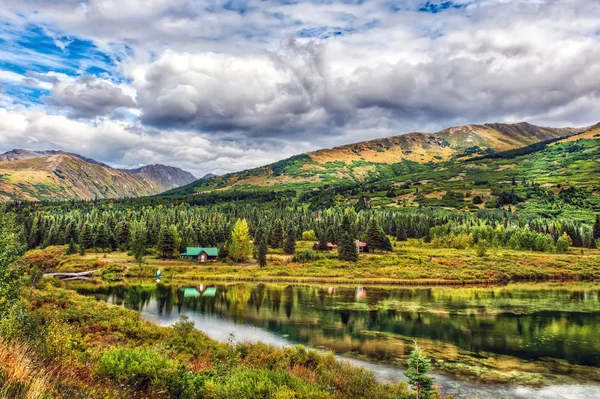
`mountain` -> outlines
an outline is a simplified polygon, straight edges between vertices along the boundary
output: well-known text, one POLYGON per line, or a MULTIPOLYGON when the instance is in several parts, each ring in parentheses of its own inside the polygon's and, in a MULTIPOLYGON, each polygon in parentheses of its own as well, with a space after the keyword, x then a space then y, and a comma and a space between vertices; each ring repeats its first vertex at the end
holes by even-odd
POLYGON ((541 127, 526 123, 509 124, 494 123, 481 125, 474 124, 454 127, 434 133, 411 133, 356 143, 302 154, 259 168, 228 174, 207 180, 200 180, 190 185, 173 190, 172 194, 187 194, 196 192, 237 187, 244 188, 271 186, 284 184, 300 187, 311 188, 348 181, 363 181, 389 177, 421 169, 425 165, 456 160, 462 160, 525 147, 536 143, 568 137, 584 131, 588 128, 561 128, 541 127))
POLYGON ((117 170, 105 164, 83 156, 59 151, 33 151, 16 149, 0 155, 0 200, 54 200, 135 197, 153 195, 195 181, 196 177, 178 168, 161 165, 152 165, 132 170, 117 170))
POLYGON ((163 191, 183 186, 197 180, 192 174, 181 169, 174 167, 157 164, 153 164, 130 170, 121 170, 124 172, 143 178, 151 184, 158 183, 163 191))

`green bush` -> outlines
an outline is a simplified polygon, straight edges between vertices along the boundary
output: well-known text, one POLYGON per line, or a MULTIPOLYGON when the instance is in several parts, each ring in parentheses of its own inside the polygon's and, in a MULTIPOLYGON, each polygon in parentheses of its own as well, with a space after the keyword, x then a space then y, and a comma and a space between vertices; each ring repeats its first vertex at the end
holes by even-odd
POLYGON ((117 382, 122 383, 142 389, 147 389, 160 381, 173 371, 174 367, 172 362, 149 348, 121 348, 105 352, 100 356, 98 374, 102 377, 107 377, 117 382))

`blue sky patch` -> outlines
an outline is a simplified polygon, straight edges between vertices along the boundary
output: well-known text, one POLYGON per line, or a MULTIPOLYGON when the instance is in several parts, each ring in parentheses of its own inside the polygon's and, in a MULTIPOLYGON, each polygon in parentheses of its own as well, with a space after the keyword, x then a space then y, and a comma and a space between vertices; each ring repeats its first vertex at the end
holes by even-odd
POLYGON ((449 9, 457 9, 464 8, 467 4, 456 4, 450 1, 440 3, 436 3, 428 1, 424 5, 420 7, 418 11, 422 12, 426 12, 435 14, 443 11, 449 9))

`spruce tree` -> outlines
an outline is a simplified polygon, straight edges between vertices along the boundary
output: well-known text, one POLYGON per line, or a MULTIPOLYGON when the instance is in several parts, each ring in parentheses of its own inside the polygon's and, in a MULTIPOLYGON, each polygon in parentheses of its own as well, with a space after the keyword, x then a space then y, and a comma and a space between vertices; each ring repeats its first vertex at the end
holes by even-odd
POLYGON ((129 241, 130 227, 128 222, 127 221, 123 221, 119 223, 117 233, 116 240, 118 247, 123 249, 128 247, 129 241))
POLYGON ((593 229, 593 236, 594 240, 596 240, 600 239, 600 214, 595 216, 597 217, 596 218, 595 223, 593 229))
POLYGON ((249 230, 246 219, 238 219, 235 224, 231 236, 231 242, 229 246, 229 257, 236 262, 246 262, 252 254, 252 248, 249 235, 249 230))
POLYGON ((290 227, 287 232, 285 241, 284 246, 284 253, 289 255, 294 254, 296 245, 294 229, 290 227))
POLYGON ((82 229, 80 236, 80 240, 79 244, 83 250, 92 248, 94 244, 94 240, 91 229, 91 226, 89 222, 85 222, 82 229))
POLYGON ((172 257, 175 250, 176 243, 174 235, 172 229, 166 226, 162 226, 159 232, 158 243, 158 250, 163 258, 168 258, 172 257))
POLYGON ((396 233, 396 240, 399 241, 406 241, 407 239, 406 229, 405 228, 403 223, 399 223, 397 224, 396 233))
POLYGON ((95 246, 99 248, 104 249, 109 247, 109 241, 108 232, 104 223, 102 223, 98 225, 96 235, 95 246))
POLYGON ((258 261, 259 265, 261 268, 266 266, 267 262, 267 253, 268 247, 266 238, 263 233, 260 237, 260 239, 258 245, 258 261))
POLYGON ((280 220, 276 220, 272 229, 271 232, 269 243, 272 248, 282 248, 283 244, 283 228, 280 220))
POLYGON ((427 372, 431 370, 430 360, 424 357, 422 352, 415 342, 415 349, 412 351, 408 360, 408 367, 405 373, 408 380, 408 383, 412 388, 415 394, 415 399, 428 399, 433 397, 434 391, 433 385, 434 379, 426 375, 427 372))
POLYGON ((72 255, 77 253, 78 251, 73 239, 70 240, 66 253, 68 255, 72 255))
POLYGON ((338 257, 340 260, 347 261, 356 262, 358 259, 358 252, 354 241, 348 232, 344 232, 342 235, 341 240, 339 244, 338 251, 338 257))
POLYGON ((383 232, 376 219, 373 217, 370 222, 366 234, 366 240, 369 248, 373 250, 373 253, 377 249, 382 249, 383 243, 382 238, 383 232))
POLYGON ((393 251, 393 247, 391 242, 388 236, 384 234, 383 234, 381 238, 382 242, 382 247, 380 248, 384 251, 388 252, 392 252, 393 251))

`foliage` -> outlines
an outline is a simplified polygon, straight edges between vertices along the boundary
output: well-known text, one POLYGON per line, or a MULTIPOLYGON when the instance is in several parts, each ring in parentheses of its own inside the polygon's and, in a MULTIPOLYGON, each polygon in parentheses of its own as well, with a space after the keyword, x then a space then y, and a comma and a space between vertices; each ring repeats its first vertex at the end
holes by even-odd
POLYGON ((294 254, 296 246, 295 236, 295 232, 293 227, 290 226, 290 227, 287 232, 284 245, 284 253, 287 254, 294 254))
POLYGON ((20 257, 24 248, 14 220, 14 215, 3 213, 0 213, 0 319, 5 315, 11 305, 17 298, 19 283, 22 274, 22 270, 19 264, 20 257))
POLYGON ((131 230, 130 245, 130 249, 133 255, 138 262, 141 263, 143 262, 143 257, 146 251, 147 232, 143 222, 141 221, 137 221, 132 223, 131 230))
POLYGON ((354 262, 358 261, 358 253, 356 245, 349 232, 345 232, 342 236, 338 249, 339 253, 338 256, 340 260, 354 262))
POLYGON ((229 255, 232 260, 236 262, 244 262, 248 260, 252 253, 252 247, 250 242, 249 229, 246 219, 238 219, 234 226, 231 237, 231 242, 229 248, 229 255))
POLYGON ((98 372, 101 377, 107 377, 117 382, 127 384, 142 389, 147 389, 156 384, 166 375, 173 371, 173 363, 153 350, 148 348, 119 348, 111 351, 105 352, 100 356, 98 372))
POLYGON ((309 230, 307 231, 303 231, 302 234, 302 240, 305 241, 316 241, 317 239, 316 235, 314 230, 309 230))
POLYGON ((425 358, 419 346, 415 343, 415 346, 408 360, 408 367, 405 373, 408 380, 408 384, 411 386, 415 393, 416 399, 428 399, 432 397, 434 392, 433 385, 434 379, 425 374, 431 370, 430 359, 425 358))

